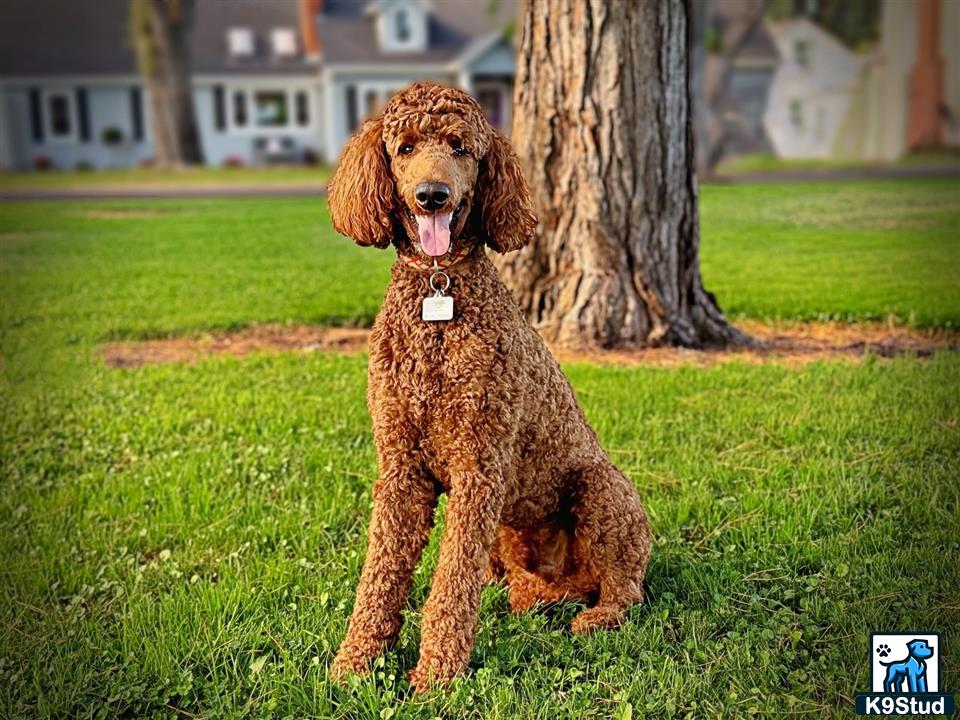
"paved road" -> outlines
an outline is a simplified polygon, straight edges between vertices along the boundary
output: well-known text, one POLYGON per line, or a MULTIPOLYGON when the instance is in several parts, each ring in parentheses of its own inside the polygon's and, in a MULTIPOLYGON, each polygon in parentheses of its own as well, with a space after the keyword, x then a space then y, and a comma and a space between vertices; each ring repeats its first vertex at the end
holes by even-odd
POLYGON ((174 186, 131 186, 46 189, 0 190, 0 202, 30 201, 154 199, 199 199, 244 198, 321 197, 326 196, 326 187, 318 185, 265 185, 222 185, 178 187, 174 186))
MULTIPOLYGON (((0 190, 0 202, 30 201, 156 199, 274 198, 291 197, 322 197, 326 195, 326 188, 317 184, 308 185, 265 184, 261 185, 220 185, 179 187, 173 186, 124 186, 54 189, 34 189, 0 190)), ((814 169, 783 171, 767 173, 753 173, 717 177, 704 184, 761 184, 781 182, 816 182, 838 180, 946 178, 960 178, 960 164, 954 165, 871 167, 842 169, 814 169)))
POLYGON ((718 176, 707 182, 722 184, 757 184, 781 182, 804 182, 840 180, 889 179, 950 178, 960 178, 960 163, 954 164, 919 166, 904 165, 900 166, 869 166, 857 168, 834 168, 785 170, 773 172, 744 173, 731 176, 718 176))

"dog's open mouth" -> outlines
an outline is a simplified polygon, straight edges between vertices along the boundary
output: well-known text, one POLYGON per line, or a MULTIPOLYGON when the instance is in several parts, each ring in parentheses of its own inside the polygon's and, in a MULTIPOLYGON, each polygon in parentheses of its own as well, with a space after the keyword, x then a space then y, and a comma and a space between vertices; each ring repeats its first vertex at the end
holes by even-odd
POLYGON ((445 255, 450 250, 451 238, 451 229, 454 228, 466 204, 464 199, 453 212, 439 213, 428 215, 414 215, 410 213, 416 223, 421 249, 428 256, 437 257, 445 255))

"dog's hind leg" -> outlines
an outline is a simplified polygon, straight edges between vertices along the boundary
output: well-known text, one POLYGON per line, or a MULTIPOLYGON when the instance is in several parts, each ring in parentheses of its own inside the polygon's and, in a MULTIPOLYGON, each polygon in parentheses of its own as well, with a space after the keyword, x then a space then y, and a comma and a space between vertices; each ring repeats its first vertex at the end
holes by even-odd
POLYGON ((902 681, 902 675, 897 668, 888 668, 886 677, 884 683, 884 691, 888 693, 896 693, 900 692, 902 681))
POLYGON ((574 619, 571 628, 575 634, 585 634, 597 630, 617 627, 622 621, 628 607, 643 600, 643 579, 650 553, 652 538, 646 517, 635 488, 609 460, 582 471, 581 490, 573 511, 577 519, 574 552, 578 562, 592 574, 600 590, 597 606, 581 611, 574 619))

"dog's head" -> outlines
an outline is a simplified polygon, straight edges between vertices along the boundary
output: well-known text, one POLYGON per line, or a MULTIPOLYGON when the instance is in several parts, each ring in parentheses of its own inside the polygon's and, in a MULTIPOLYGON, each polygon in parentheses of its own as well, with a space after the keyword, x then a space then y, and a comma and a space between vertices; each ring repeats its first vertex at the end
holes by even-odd
POLYGON ((915 639, 906 644, 911 656, 919 660, 923 660, 932 657, 934 653, 934 649, 930 647, 926 640, 919 639, 915 639))
POLYGON ((532 240, 536 224, 530 196, 516 157, 507 139, 487 122, 477 101, 461 90, 434 82, 421 82, 395 94, 379 117, 367 120, 347 144, 329 186, 329 205, 334 229, 361 244, 385 248, 393 241, 401 253, 417 253, 428 259, 464 249, 465 245, 484 242, 500 253, 518 249, 532 240))

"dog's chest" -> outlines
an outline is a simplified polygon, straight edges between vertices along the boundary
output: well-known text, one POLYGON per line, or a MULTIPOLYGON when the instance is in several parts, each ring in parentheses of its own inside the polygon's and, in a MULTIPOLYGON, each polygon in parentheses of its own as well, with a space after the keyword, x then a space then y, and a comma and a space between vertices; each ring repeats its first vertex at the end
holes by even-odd
POLYGON ((504 357, 494 335, 456 319, 446 323, 411 323, 386 334, 379 348, 371 347, 371 381, 379 386, 380 392, 398 400, 400 407, 423 435, 442 436, 452 432, 470 418, 477 418, 483 414, 488 398, 497 395, 503 380, 504 357))

